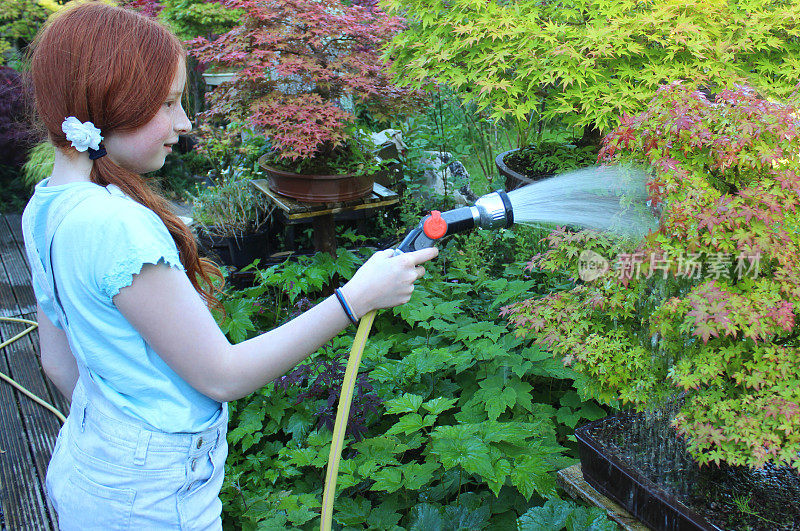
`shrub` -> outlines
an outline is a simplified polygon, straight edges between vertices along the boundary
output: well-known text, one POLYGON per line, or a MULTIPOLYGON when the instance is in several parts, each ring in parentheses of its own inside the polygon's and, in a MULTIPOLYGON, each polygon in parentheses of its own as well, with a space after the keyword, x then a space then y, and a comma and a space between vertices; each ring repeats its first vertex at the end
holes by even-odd
POLYGON ((661 88, 646 111, 634 117, 624 117, 620 126, 605 138, 600 158, 607 162, 632 161, 652 166, 653 176, 649 186, 652 207, 662 211, 660 228, 637 246, 626 245, 603 234, 556 232, 548 237, 552 249, 534 257, 529 266, 580 277, 580 262, 617 257, 613 270, 593 282, 581 282, 571 290, 529 299, 503 309, 523 336, 530 335, 551 346, 564 362, 586 377, 588 393, 603 400, 621 399, 642 408, 670 394, 685 393, 685 402, 673 425, 689 439, 689 450, 701 464, 724 462, 757 467, 769 462, 800 467, 800 376, 797 310, 800 299, 800 222, 800 159, 800 137, 795 106, 762 98, 748 86, 720 92, 712 102, 702 93, 678 82, 661 88))
MULTIPOLYGON (((317 164, 366 150, 353 127, 354 115, 344 108, 356 103, 364 106, 376 117, 405 108, 410 93, 391 84, 379 54, 380 47, 401 27, 400 18, 386 16, 381 10, 335 1, 294 0, 261 3, 250 0, 227 0, 225 6, 244 11, 240 25, 214 40, 199 38, 190 43, 191 52, 203 63, 229 67, 239 72, 235 80, 219 87, 212 93, 210 115, 223 119, 246 120, 269 138, 277 159, 289 164, 316 159, 317 164)), ((373 160, 370 155, 360 162, 373 160)))
POLYGON ((49 142, 40 142, 33 147, 30 151, 27 159, 22 168, 22 180, 27 187, 32 188, 41 181, 51 175, 53 169, 55 156, 55 147, 49 142))
POLYGON ((727 2, 652 0, 638 2, 613 0, 521 1, 452 0, 387 0, 385 5, 390 13, 401 13, 413 23, 394 38, 387 53, 399 81, 419 88, 434 79, 462 92, 464 98, 491 112, 493 119, 504 120, 517 131, 518 147, 528 144, 541 122, 561 120, 568 125, 584 127, 586 142, 599 132, 609 131, 618 124, 620 115, 641 112, 660 84, 680 78, 722 89, 746 81, 776 96, 788 96, 800 76, 800 65, 794 59, 800 52, 800 42, 797 38, 800 4, 793 2, 765 2, 758 0, 727 2))
POLYGON ((31 147, 34 135, 28 120, 29 112, 28 101, 21 77, 14 69, 4 66, 0 66, 0 165, 7 165, 17 169, 25 160, 27 149, 31 147))
POLYGON ((20 53, 33 39, 40 26, 46 19, 51 11, 35 0, 0 0, 0 65, 19 66, 21 58, 20 53))

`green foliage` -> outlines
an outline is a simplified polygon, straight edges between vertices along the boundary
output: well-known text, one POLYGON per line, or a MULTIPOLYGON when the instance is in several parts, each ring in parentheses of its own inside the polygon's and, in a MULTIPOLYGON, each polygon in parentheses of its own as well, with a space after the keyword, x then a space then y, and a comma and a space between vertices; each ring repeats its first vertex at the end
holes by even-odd
POLYGON ((30 192, 19 177, 17 168, 0 164, 0 212, 7 213, 21 213, 30 197, 30 192))
POLYGON ((713 87, 730 86, 746 81, 776 96, 786 96, 792 91, 800 73, 800 64, 795 59, 800 51, 797 35, 800 6, 797 2, 729 1, 618 0, 545 2, 539 0, 501 1, 469 0, 385 0, 388 12, 402 14, 410 21, 409 27, 395 37, 385 55, 392 59, 397 80, 420 88, 432 81, 448 84, 497 120, 506 120, 515 127, 519 146, 527 144, 543 122, 562 120, 568 125, 583 126, 605 132, 614 128, 623 114, 640 112, 661 83, 682 78, 713 87))
POLYGON ((0 65, 8 65, 17 68, 21 66, 21 52, 33 39, 40 26, 46 19, 49 14, 48 10, 35 0, 0 0, 0 65))
POLYGON ((34 146, 30 151, 26 162, 22 167, 22 180, 27 186, 32 188, 41 181, 51 175, 53 169, 55 154, 55 147, 49 142, 41 142, 34 146))
MULTIPOLYGON (((540 246, 529 238, 505 230, 492 245, 481 231, 454 241, 439 255, 443 270, 431 266, 407 305, 378 314, 359 373, 379 399, 374 410, 351 411, 350 423, 361 423, 366 429, 358 439, 348 437, 341 461, 334 518, 338 524, 354 529, 509 529, 529 506, 556 495, 554 471, 575 462, 566 445, 568 428, 556 421, 559 415, 571 423, 603 413, 597 407, 581 401, 570 388, 575 373, 554 361, 549 353, 510 333, 507 324, 496 318, 496 308, 518 294, 548 287, 547 274, 522 279, 520 267, 501 263, 508 254, 540 246)), ((346 357, 352 342, 352 332, 340 335, 289 374, 246 398, 231 404, 230 450, 223 493, 226 521, 246 529, 267 528, 318 529, 324 476, 332 434, 320 420, 331 413, 325 389, 335 393, 342 382, 321 377, 346 357)), ((222 327, 235 342, 277 325, 308 306, 322 286, 330 282, 338 271, 344 278, 352 274, 362 259, 342 250, 335 259, 324 254, 258 271, 256 285, 228 297, 222 327)))
POLYGON ((221 126, 216 125, 206 120, 202 120, 193 131, 193 135, 197 142, 196 151, 198 155, 205 158, 206 164, 210 164, 213 171, 209 176, 213 178, 222 174, 234 171, 238 173, 245 172, 249 175, 258 172, 258 157, 269 150, 266 139, 241 122, 229 122, 221 126))
POLYGON ((587 378, 586 392, 602 400, 620 399, 644 407, 669 395, 685 392, 685 403, 673 424, 689 441, 689 450, 701 464, 726 462, 732 465, 761 466, 768 462, 800 468, 800 379, 797 313, 800 300, 800 235, 797 231, 800 201, 800 141, 795 106, 764 99, 747 87, 722 91, 713 102, 685 85, 675 83, 663 87, 643 114, 625 118, 619 128, 606 137, 601 160, 641 163, 651 168, 650 207, 661 213, 660 229, 641 242, 614 241, 602 233, 556 231, 548 237, 551 249, 534 257, 529 267, 578 278, 584 253, 595 253, 613 262, 611 272, 591 282, 580 282, 570 290, 534 298, 504 308, 521 335, 531 335, 553 348, 567 364, 587 378))
POLYGON ((155 182, 164 196, 171 200, 180 201, 190 200, 191 193, 195 191, 199 177, 206 175, 212 167, 207 158, 194 151, 186 153, 177 153, 167 157, 163 166, 159 170, 147 175, 147 178, 155 182))
POLYGON ((241 172, 233 171, 225 171, 211 185, 204 187, 198 187, 196 193, 191 196, 193 218, 205 231, 216 236, 233 237, 240 237, 258 232, 267 221, 271 213, 264 212, 259 192, 252 187, 249 181, 242 176, 241 172))
POLYGON ((523 147, 516 151, 504 157, 503 162, 512 169, 530 178, 544 177, 582 167, 593 165, 597 159, 597 148, 592 145, 579 147, 574 144, 559 142, 542 142, 523 147))
POLYGON ((187 40, 200 36, 209 37, 227 32, 236 25, 243 14, 242 9, 232 9, 219 2, 211 2, 203 0, 161 0, 162 8, 157 17, 162 20, 182 39, 187 40))
POLYGON ((554 498, 548 500, 543 506, 532 508, 519 518, 517 522, 519 531, 561 531, 565 529, 569 531, 616 531, 620 528, 608 518, 605 511, 596 507, 587 508, 579 505, 574 502, 554 498))

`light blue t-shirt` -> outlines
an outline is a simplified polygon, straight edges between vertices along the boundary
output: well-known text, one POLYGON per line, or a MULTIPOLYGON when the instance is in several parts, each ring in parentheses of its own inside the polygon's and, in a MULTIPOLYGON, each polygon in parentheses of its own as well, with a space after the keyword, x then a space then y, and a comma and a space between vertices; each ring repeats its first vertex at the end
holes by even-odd
POLYGON ((162 263, 184 271, 177 248, 165 225, 154 212, 128 197, 115 185, 104 187, 87 182, 48 186, 46 179, 37 185, 23 215, 31 220, 32 236, 26 235, 26 247, 33 241, 39 254, 45 256, 45 230, 49 208, 61 193, 79 193, 88 197, 68 213, 56 231, 51 248, 52 264, 57 292, 69 325, 65 327, 34 274, 33 287, 39 303, 46 315, 56 326, 65 330, 73 354, 104 397, 124 412, 165 432, 199 432, 210 426, 221 413, 221 404, 197 391, 170 368, 117 309, 111 300, 121 289, 131 284, 134 275, 140 272, 143 265, 162 263))

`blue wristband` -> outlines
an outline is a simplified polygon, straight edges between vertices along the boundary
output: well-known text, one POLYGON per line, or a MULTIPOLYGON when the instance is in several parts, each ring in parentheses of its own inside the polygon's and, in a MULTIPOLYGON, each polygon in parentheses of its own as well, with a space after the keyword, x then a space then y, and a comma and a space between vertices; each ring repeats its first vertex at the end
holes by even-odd
POLYGON ((343 309, 348 318, 354 326, 358 326, 358 320, 356 319, 354 314, 346 301, 344 296, 339 288, 337 288, 334 293, 335 293, 336 297, 343 309))

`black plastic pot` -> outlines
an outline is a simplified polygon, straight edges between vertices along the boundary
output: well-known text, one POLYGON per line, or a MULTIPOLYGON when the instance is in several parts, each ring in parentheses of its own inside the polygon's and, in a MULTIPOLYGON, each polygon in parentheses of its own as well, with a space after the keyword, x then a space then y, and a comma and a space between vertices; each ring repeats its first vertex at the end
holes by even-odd
POLYGON ((265 230, 253 234, 249 234, 238 238, 225 236, 218 236, 211 232, 201 231, 198 238, 200 246, 213 258, 217 258, 222 264, 242 269, 257 259, 265 260, 269 254, 273 251, 269 231, 265 230))
POLYGON ((551 176, 555 174, 541 174, 533 176, 524 175, 508 167, 504 161, 505 156, 518 150, 514 149, 498 154, 495 159, 495 163, 501 176, 505 177, 505 191, 511 191, 526 185, 551 176))
POLYGON ((574 432, 578 442, 581 466, 584 479, 599 492, 614 500, 645 524, 657 531, 723 531, 718 527, 711 524, 634 469, 615 456, 591 435, 591 429, 605 420, 601 420, 581 426, 574 432))

